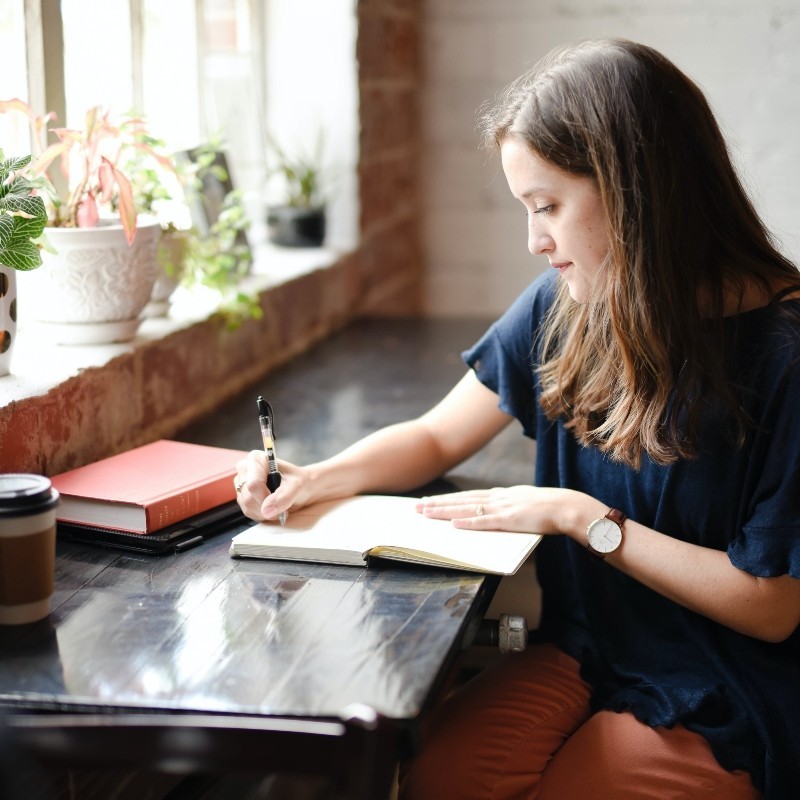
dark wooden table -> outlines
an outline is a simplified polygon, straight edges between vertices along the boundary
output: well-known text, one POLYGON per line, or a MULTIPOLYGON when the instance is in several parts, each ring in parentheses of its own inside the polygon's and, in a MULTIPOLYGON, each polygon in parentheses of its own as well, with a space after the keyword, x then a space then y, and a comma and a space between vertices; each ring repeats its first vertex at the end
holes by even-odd
MULTIPOLYGON (((351 703, 365 704, 406 729, 411 741, 419 721, 450 679, 459 654, 470 643, 497 585, 496 579, 474 574, 393 565, 358 568, 229 558, 229 537, 247 525, 242 524, 192 550, 159 558, 67 542, 58 544, 56 587, 51 617, 35 625, 0 629, 0 706, 20 708, 116 712, 130 710, 336 717, 351 703)), ((303 464, 327 456, 375 428, 420 413, 436 401, 465 370, 457 354, 480 334, 487 322, 398 320, 360 322, 335 336, 174 438, 248 450, 260 446, 255 399, 261 393, 273 403, 275 414, 278 456, 303 464)), ((531 453, 515 430, 447 477, 442 486, 497 485, 531 480, 531 453)))

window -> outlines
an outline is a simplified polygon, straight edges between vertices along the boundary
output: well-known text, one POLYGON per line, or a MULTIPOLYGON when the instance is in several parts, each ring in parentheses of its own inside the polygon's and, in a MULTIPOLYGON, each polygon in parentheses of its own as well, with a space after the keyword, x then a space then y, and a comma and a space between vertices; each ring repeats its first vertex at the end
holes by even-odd
POLYGON ((133 110, 146 115, 151 131, 175 150, 191 149, 212 135, 220 135, 227 144, 235 185, 246 191, 257 187, 250 176, 264 171, 261 103, 252 101, 262 94, 256 84, 257 71, 251 31, 254 26, 247 3, 240 0, 131 0, 62 0, 65 91, 68 127, 81 126, 84 111, 98 103, 117 115, 133 110), (91 27, 85 24, 87 17, 94 19, 91 27))
MULTIPOLYGON (((175 151, 189 149, 217 134, 225 140, 234 185, 244 191, 255 217, 259 216, 268 191, 267 132, 273 133, 286 149, 311 149, 320 130, 323 134, 325 159, 333 180, 328 219, 329 246, 349 248, 357 242, 358 209, 355 174, 358 154, 357 86, 355 56, 356 0, 126 0, 61 0, 60 5, 44 0, 4 0, 0 6, 0 46, 7 62, 29 63, 29 70, 4 70, 0 78, 0 99, 19 97, 30 101, 38 112, 55 110, 62 125, 81 126, 86 109, 99 104, 118 115, 134 109, 147 117, 151 131, 175 151)), ((28 133, 22 121, 0 114, 0 141, 7 152, 24 152, 28 147, 28 133)))
POLYGON ((202 139, 200 87, 198 76, 199 55, 195 14, 196 0, 144 0, 142 20, 143 45, 140 52, 141 96, 137 104, 146 109, 149 117, 157 122, 160 135, 178 150, 184 150, 196 146, 202 139))
MULTIPOLYGON (((0 99, 5 100, 16 98, 28 101, 29 97, 26 63, 26 53, 24 0, 4 0, 0 5, 0 49, 6 64, 20 65, 19 68, 0 70, 0 99)), ((0 146, 8 156, 29 152, 30 144, 29 130, 26 122, 21 116, 14 114, 0 114, 0 146)))
POLYGON ((131 24, 128 0, 61 0, 61 10, 63 37, 63 68, 66 116, 62 123, 71 128, 81 128, 86 110, 96 105, 102 105, 116 115, 122 114, 134 107, 132 71, 132 47, 131 24))

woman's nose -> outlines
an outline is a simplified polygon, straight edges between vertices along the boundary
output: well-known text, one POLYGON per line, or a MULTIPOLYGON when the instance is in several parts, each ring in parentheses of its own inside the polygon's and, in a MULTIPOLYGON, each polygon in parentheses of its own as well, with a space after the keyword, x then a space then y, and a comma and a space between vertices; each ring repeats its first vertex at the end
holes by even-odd
POLYGON ((539 230, 535 226, 531 225, 528 232, 528 246, 529 252, 533 255, 540 255, 552 251, 555 244, 553 239, 550 235, 539 230))

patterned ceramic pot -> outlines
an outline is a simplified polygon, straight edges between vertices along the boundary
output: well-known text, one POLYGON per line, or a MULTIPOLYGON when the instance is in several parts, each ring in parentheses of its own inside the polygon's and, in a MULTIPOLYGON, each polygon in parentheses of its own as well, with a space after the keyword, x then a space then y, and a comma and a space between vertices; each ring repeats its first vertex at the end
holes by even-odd
POLYGON ((17 323, 17 287, 16 270, 0 263, 0 377, 9 374, 12 352, 16 341, 17 323))
POLYGON ((133 244, 128 245, 121 225, 117 223, 102 224, 95 228, 46 228, 46 235, 57 254, 43 252, 43 266, 19 278, 20 288, 25 294, 25 319, 32 319, 56 342, 62 344, 92 344, 131 340, 142 321, 142 312, 150 299, 156 277, 156 248, 161 229, 156 219, 140 218, 133 244))

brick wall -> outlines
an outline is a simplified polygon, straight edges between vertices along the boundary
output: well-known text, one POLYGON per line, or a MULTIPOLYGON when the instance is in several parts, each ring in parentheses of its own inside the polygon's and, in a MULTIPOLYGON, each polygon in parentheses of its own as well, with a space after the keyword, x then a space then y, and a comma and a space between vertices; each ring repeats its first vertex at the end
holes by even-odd
POLYGON ((264 291, 260 298, 265 317, 230 332, 217 317, 151 340, 139 336, 130 349, 101 366, 89 368, 43 393, 8 402, 0 408, 0 472, 35 472, 50 475, 161 437, 167 437, 279 366, 352 318, 364 313, 403 314, 419 310, 422 268, 417 187, 419 138, 418 108, 420 3, 414 0, 362 0, 358 5, 359 32, 357 45, 361 121, 359 181, 361 200, 361 243, 357 249, 333 265, 264 291))
POLYGON ((418 192, 419 158, 419 130, 418 97, 420 85, 420 21, 422 0, 360 0, 358 4, 359 31, 357 47, 361 123, 359 176, 361 208, 359 261, 370 307, 378 313, 401 314, 420 310, 423 263, 421 250, 418 192))

